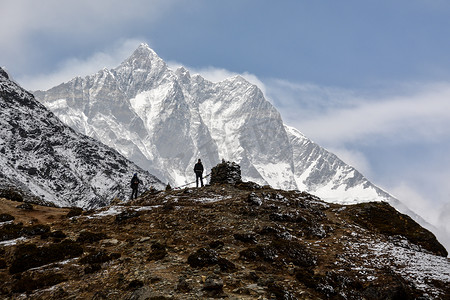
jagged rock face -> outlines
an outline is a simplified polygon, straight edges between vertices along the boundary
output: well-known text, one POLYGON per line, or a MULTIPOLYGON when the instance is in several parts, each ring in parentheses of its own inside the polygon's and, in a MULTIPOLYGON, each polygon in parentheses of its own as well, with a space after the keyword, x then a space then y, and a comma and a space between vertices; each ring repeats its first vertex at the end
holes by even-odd
POLYGON ((93 139, 76 132, 62 122, 50 111, 34 99, 33 95, 27 92, 4 76, 4 72, 0 72, 0 108, 1 112, 0 125, 0 188, 5 191, 4 196, 9 191, 23 191, 25 199, 40 199, 62 206, 96 207, 108 204, 113 198, 129 199, 129 182, 133 173, 139 173, 146 184, 161 188, 163 187, 160 181, 128 160, 112 149, 93 139))
POLYGON ((72 299, 201 299, 216 298, 239 299, 447 299, 450 295, 450 261, 445 257, 433 235, 388 205, 380 202, 355 205, 329 204, 306 192, 276 190, 243 182, 239 184, 217 184, 200 188, 149 192, 130 202, 89 211, 78 211, 34 205, 32 210, 20 210, 17 202, 0 199, 0 210, 6 215, 0 225, 0 298, 17 299, 72 299))
POLYGON ((238 76, 216 83, 208 81, 198 75, 192 76, 183 68, 173 71, 146 45, 142 45, 118 67, 110 70, 105 69, 84 78, 77 78, 46 91, 36 91, 35 96, 67 124, 78 131, 93 137, 114 148, 131 160, 176 187, 191 182, 194 177, 192 169, 198 158, 202 158, 206 170, 223 160, 239 162, 242 173, 242 178, 263 185, 268 184, 276 188, 306 190, 326 199, 343 203, 356 203, 383 199, 388 200, 393 198, 372 184, 357 171, 305 137, 298 131, 284 125, 279 113, 265 98, 260 89, 238 76))

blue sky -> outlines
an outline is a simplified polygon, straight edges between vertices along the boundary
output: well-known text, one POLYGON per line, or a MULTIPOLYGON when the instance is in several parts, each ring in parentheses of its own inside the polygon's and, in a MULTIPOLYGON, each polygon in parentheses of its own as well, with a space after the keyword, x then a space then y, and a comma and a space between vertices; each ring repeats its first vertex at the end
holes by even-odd
POLYGON ((115 67, 142 42, 148 43, 162 58, 173 66, 184 65, 193 73, 197 72, 212 80, 219 80, 234 74, 241 74, 259 86, 269 100, 278 108, 287 124, 296 127, 314 141, 335 153, 348 163, 354 166, 373 182, 393 194, 430 222, 450 232, 450 217, 441 213, 445 208, 450 211, 450 71, 450 1, 442 0, 316 0, 226 0, 192 0, 116 1, 0 0, 0 62, 21 85, 31 90, 48 88, 79 75, 91 74, 104 67, 115 67))

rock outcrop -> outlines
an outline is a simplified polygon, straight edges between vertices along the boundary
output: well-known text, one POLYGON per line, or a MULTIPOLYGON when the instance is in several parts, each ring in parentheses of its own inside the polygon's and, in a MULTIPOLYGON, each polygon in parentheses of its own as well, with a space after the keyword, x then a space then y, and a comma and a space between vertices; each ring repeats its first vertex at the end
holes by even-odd
POLYGON ((223 160, 222 162, 211 169, 211 175, 210 184, 234 184, 242 182, 240 166, 234 162, 230 162, 223 160))

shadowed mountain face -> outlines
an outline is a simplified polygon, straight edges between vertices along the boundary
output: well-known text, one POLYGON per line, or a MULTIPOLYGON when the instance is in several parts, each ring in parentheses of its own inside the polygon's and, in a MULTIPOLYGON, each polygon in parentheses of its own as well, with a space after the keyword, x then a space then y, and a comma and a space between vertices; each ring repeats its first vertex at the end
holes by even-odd
POLYGON ((128 198, 130 192, 129 183, 134 173, 139 173, 147 186, 153 185, 159 188, 164 187, 160 181, 128 160, 113 149, 108 147, 93 139, 76 132, 61 121, 30 94, 9 79, 6 73, 0 68, 0 187, 3 191, 14 190, 20 190, 23 198, 49 202, 61 206, 78 206, 86 208, 102 206, 107 204, 116 197, 123 199, 128 198))
POLYGON ((352 205, 329 204, 306 192, 278 190, 239 180, 235 165, 222 165, 215 171, 213 180, 216 184, 202 188, 148 192, 136 200, 90 211, 34 206, 26 210, 17 207, 20 203, 0 198, 0 275, 0 296, 7 298, 19 298, 26 293, 27 299, 69 299, 74 297, 82 299, 205 299, 210 298, 249 299, 447 299, 450 295, 450 261, 445 257, 447 253, 431 233, 385 203, 375 202, 352 205), (233 179, 236 184, 227 184, 233 179))
POLYGON ((36 98, 48 107, 64 122, 76 130, 99 140, 108 145, 153 174, 170 182, 172 186, 180 186, 193 181, 193 166, 201 157, 207 171, 223 159, 238 162, 241 166, 243 179, 270 185, 275 188, 304 190, 315 194, 328 201, 343 203, 354 203, 394 199, 390 195, 373 185, 356 170, 310 140, 295 129, 284 125, 279 113, 265 98, 260 89, 238 76, 216 83, 208 81, 198 75, 192 76, 183 67, 173 72, 155 52, 146 45, 142 45, 119 66, 113 69, 105 69, 84 78, 79 77, 46 91, 35 91, 36 98))

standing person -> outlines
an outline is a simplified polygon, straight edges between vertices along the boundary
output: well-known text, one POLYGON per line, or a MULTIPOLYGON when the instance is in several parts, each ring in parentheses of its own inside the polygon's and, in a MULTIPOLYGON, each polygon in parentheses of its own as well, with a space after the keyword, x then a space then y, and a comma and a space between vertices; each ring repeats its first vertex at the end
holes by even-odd
POLYGON ((132 193, 131 198, 132 200, 134 195, 134 199, 136 199, 138 194, 138 188, 140 183, 142 183, 140 179, 138 177, 136 172, 131 179, 131 183, 132 193))
POLYGON ((201 160, 202 159, 198 159, 198 161, 195 165, 194 167, 194 171, 196 175, 196 187, 198 187, 198 179, 200 179, 201 187, 205 186, 203 184, 202 174, 204 170, 201 160))

